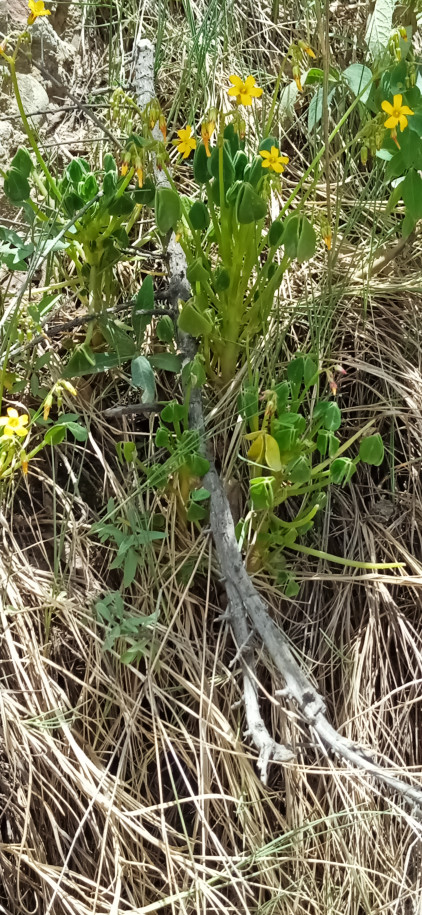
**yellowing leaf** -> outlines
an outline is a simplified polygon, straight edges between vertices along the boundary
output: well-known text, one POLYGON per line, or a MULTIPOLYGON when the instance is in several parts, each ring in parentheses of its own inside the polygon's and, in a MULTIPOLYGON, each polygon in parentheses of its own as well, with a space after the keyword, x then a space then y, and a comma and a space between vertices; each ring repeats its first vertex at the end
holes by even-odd
POLYGON ((279 447, 276 440, 270 434, 265 434, 265 462, 269 468, 275 472, 280 472, 282 468, 279 447))

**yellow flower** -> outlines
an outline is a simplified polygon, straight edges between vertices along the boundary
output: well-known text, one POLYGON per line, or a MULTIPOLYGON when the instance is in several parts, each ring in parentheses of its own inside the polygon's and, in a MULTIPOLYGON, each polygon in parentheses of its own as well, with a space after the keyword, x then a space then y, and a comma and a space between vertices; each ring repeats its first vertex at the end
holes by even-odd
POLYGON ((255 85, 255 80, 253 76, 248 76, 244 83, 237 75, 232 75, 229 77, 232 87, 228 91, 228 95, 236 98, 236 104, 241 105, 250 106, 252 103, 252 98, 259 98, 262 94, 263 90, 255 85))
POLYGON ((314 59, 317 57, 316 56, 314 52, 307 42, 305 42, 301 40, 299 40, 298 44, 302 51, 303 50, 310 58, 314 59))
POLYGON ((393 104, 385 100, 382 102, 381 107, 389 116, 384 123, 384 126, 389 129, 393 129, 399 125, 402 132, 408 124, 407 118, 405 115, 411 116, 415 113, 407 106, 402 104, 402 94, 396 94, 393 99, 393 104))
POLYGON ((29 421, 29 416, 26 414, 19 415, 16 409, 12 408, 7 408, 7 416, 0 417, 0 426, 4 426, 3 437, 11 438, 15 435, 22 437, 27 436, 28 430, 25 428, 29 421))
POLYGON ((139 188, 143 188, 143 170, 142 166, 139 165, 136 169, 136 173, 138 178, 138 184, 139 188))
POLYGON ((207 156, 210 158, 211 154, 209 146, 210 140, 214 132, 216 124, 214 120, 210 119, 210 120, 203 122, 201 126, 201 135, 205 148, 207 156))
POLYGON ((123 161, 121 165, 120 172, 123 177, 127 174, 129 166, 127 161, 123 161))
POLYGON ((332 237, 331 232, 329 229, 326 234, 322 237, 325 243, 328 250, 330 251, 332 247, 332 237))
POLYGON ((195 148, 196 150, 196 139, 192 135, 192 129, 189 125, 185 128, 178 131, 177 132, 179 139, 171 141, 176 147, 178 152, 186 159, 195 148))
POLYGON ((28 25, 32 25, 38 17, 51 15, 50 11, 45 9, 44 0, 28 0, 28 7, 30 12, 28 18, 28 25))
POLYGON ((272 145, 271 151, 261 150, 260 154, 263 159, 262 166, 263 168, 267 168, 279 174, 283 173, 284 169, 284 165, 288 163, 289 159, 287 156, 281 156, 278 148, 272 145))
POLYGON ((278 443, 272 436, 265 432, 260 431, 251 433, 245 436, 246 439, 253 442, 247 454, 248 458, 255 463, 260 464, 264 464, 274 472, 280 472, 282 468, 278 443))
POLYGON ((165 141, 167 136, 167 129, 166 120, 163 113, 160 113, 159 120, 159 128, 163 136, 163 140, 165 141))

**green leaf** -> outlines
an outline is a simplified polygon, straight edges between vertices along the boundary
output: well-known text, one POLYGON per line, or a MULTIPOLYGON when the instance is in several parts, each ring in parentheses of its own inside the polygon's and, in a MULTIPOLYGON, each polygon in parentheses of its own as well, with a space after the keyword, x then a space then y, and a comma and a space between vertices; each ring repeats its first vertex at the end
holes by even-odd
POLYGON ((134 387, 138 387, 143 390, 142 401, 144 404, 153 402, 156 396, 156 388, 154 374, 149 361, 145 356, 139 356, 131 361, 131 373, 132 383, 134 387))
POLYGON ((376 0, 375 7, 373 12, 369 19, 367 29, 365 36, 365 40, 374 60, 379 61, 385 57, 388 50, 388 46, 392 27, 392 22, 393 12, 396 4, 396 0, 376 0))
POLYGON ((181 375, 183 387, 189 385, 193 388, 201 387, 206 382, 206 375, 203 363, 203 358, 198 352, 193 359, 183 364, 181 375))
POLYGON ((68 363, 65 367, 62 373, 62 378, 69 379, 86 375, 101 373, 121 365, 121 358, 115 353, 93 353, 92 356, 79 347, 72 355, 68 363))
POLYGON ((202 520, 207 517, 208 513, 207 509, 200 505, 195 502, 191 502, 188 508, 186 517, 188 522, 194 522, 202 520))
POLYGON ((24 178, 28 178, 33 168, 33 164, 29 152, 25 148, 19 147, 11 162, 11 167, 16 169, 24 178))
POLYGON ((192 454, 187 457, 186 463, 191 473, 195 476, 201 478, 208 472, 209 468, 209 461, 198 454, 192 454))
POLYGON ((310 356, 306 356, 304 359, 304 383, 306 388, 308 388, 316 383, 318 376, 318 367, 310 356))
POLYGON ((410 213, 406 213, 402 223, 402 238, 408 238, 414 230, 416 225, 416 221, 410 213))
POLYGON ((205 487, 201 487, 197 489, 192 491, 190 495, 191 500, 195 502, 200 502, 206 500, 210 497, 210 493, 205 487))
POLYGON ((61 421, 60 423, 64 428, 70 432, 77 441, 86 441, 88 437, 88 432, 86 428, 77 422, 71 421, 65 422, 61 421))
POLYGON ((305 261, 310 259, 315 254, 316 246, 316 234, 314 229, 306 217, 302 218, 297 248, 297 257, 298 263, 302 263, 305 261))
POLYGON ((107 173, 114 173, 117 177, 117 165, 114 156, 110 153, 106 153, 104 157, 103 164, 104 171, 107 173))
POLYGON ((124 442, 117 442, 115 447, 118 458, 121 463, 126 462, 124 463, 131 464, 135 460, 137 456, 136 442, 126 441, 124 442))
POLYGON ((63 208, 65 211, 66 215, 72 218, 85 204, 84 199, 80 195, 75 192, 70 191, 63 197, 62 204, 63 208))
POLYGON ((210 175, 208 169, 208 159, 205 147, 201 142, 197 147, 194 155, 193 164, 193 171, 195 180, 199 184, 207 183, 210 179, 210 175))
POLYGON ((154 201, 156 188, 153 182, 150 178, 146 178, 142 188, 137 188, 132 192, 135 203, 141 205, 152 205, 154 201))
POLYGON ((285 592, 286 597, 296 597, 300 590, 300 585, 294 579, 290 579, 286 585, 284 589, 284 594, 285 592))
POLYGON ((133 199, 130 193, 126 192, 108 204, 108 211, 110 215, 118 217, 130 216, 133 211, 135 204, 133 199))
MULTIPOLYGON (((311 100, 308 111, 308 129, 310 133, 321 120, 323 112, 323 107, 324 95, 322 87, 319 87, 311 100)), ((328 108, 336 90, 336 86, 328 93, 327 100, 327 106, 328 108)))
POLYGON ((282 242, 284 230, 283 222, 276 220, 270 227, 268 235, 268 239, 270 246, 274 247, 278 247, 282 242))
POLYGON ((136 308, 152 310, 154 306, 154 289, 152 275, 147 275, 144 280, 141 287, 136 296, 136 308))
POLYGON ((285 254, 291 259, 295 258, 297 253, 300 227, 301 221, 299 213, 294 213, 285 220, 284 225, 284 229, 282 243, 284 246, 285 254))
POLYGON ((168 352, 152 354, 149 359, 151 366, 159 370, 171 372, 176 374, 180 372, 182 365, 182 356, 168 352))
POLYGON ((15 168, 11 168, 8 172, 4 180, 4 193, 11 203, 19 205, 30 198, 30 186, 27 178, 23 175, 15 168))
POLYGON ((244 182, 241 187, 237 200, 236 207, 236 215, 237 221, 241 224, 249 224, 258 221, 266 216, 267 212, 267 203, 262 199, 249 182, 244 182))
POLYGON ((412 168, 408 173, 403 181, 400 185, 402 197, 408 212, 415 221, 422 218, 422 180, 418 173, 412 168))
POLYGON ((99 318, 98 325, 105 339, 109 346, 118 356, 121 362, 125 361, 133 357, 136 352, 136 347, 133 338, 120 328, 118 324, 110 318, 99 318))
POLYGON ((313 67, 308 70, 304 81, 304 85, 312 85, 316 83, 322 83, 324 76, 324 71, 320 68, 313 67))
POLYGON ((216 270, 214 278, 214 284, 216 291, 220 293, 225 291, 229 288, 230 284, 230 274, 226 268, 220 268, 216 270))
POLYGON ((189 218, 194 230, 203 230, 207 229, 210 223, 210 218, 208 209, 204 203, 198 200, 191 206, 189 213, 189 218))
POLYGON ((273 476, 263 476, 261 477, 256 477, 250 481, 250 494, 252 506, 255 510, 267 510, 272 508, 274 504, 274 492, 273 485, 275 481, 273 476))
POLYGON ((165 448, 169 449, 170 441, 170 437, 168 429, 164 426, 160 426, 157 430, 155 438, 155 443, 158 448, 165 448))
POLYGON ((299 92, 296 82, 293 80, 285 86, 280 94, 279 107, 279 116, 281 121, 285 118, 294 118, 295 107, 299 92))
POLYGON ((300 386, 303 380, 304 372, 304 361, 303 356, 298 355, 289 364, 287 370, 287 377, 291 384, 296 387, 300 386))
POLYGON ((212 325, 208 317, 195 309, 191 302, 186 302, 178 319, 178 328, 194 337, 200 337, 203 335, 208 335, 212 329, 212 325))
POLYGON ((172 229, 174 229, 182 214, 181 202, 178 193, 171 188, 163 187, 158 187, 155 193, 155 206, 156 224, 160 233, 164 235, 172 229))
POLYGON ((210 276, 209 272, 205 266, 204 266, 200 257, 196 257, 189 265, 186 272, 186 277, 189 283, 193 284, 197 282, 202 283, 206 283, 210 281, 210 276))
POLYGON ((233 162, 235 170, 235 179, 241 181, 244 175, 245 168, 248 163, 248 158, 246 154, 243 150, 238 150, 235 155, 233 162))
POLYGON ((55 425, 50 428, 46 431, 44 438, 44 444, 54 446, 62 443, 65 438, 66 430, 64 426, 60 425, 55 425))
POLYGON ((356 470, 355 462, 346 457, 342 457, 334 460, 330 467, 330 477, 332 482, 339 485, 348 483, 356 470))
MULTIPOLYGON (((232 158, 230 150, 230 142, 226 138, 223 142, 222 153, 223 175, 224 191, 226 193, 235 180, 235 172, 232 158)), ((211 155, 208 159, 208 178, 213 177, 219 181, 220 176, 219 172, 220 168, 220 151, 221 147, 215 146, 212 151, 211 155)))
POLYGON ((174 323, 169 315, 165 315, 157 321, 156 330, 157 336, 160 341, 161 342, 169 344, 173 341, 174 337, 174 323))
POLYGON ((186 409, 184 405, 180 404, 176 401, 170 401, 163 409, 161 413, 161 419, 166 422, 170 423, 179 422, 184 419, 186 413, 186 409))
POLYGON ((65 175, 72 184, 77 187, 82 177, 86 172, 82 165, 80 160, 77 158, 72 160, 66 168, 65 175))
POLYGON ((140 558, 138 553, 131 547, 127 552, 125 557, 123 571, 123 587, 127 587, 134 581, 136 574, 138 563, 140 558))
POLYGON ((321 401, 316 404, 313 415, 313 420, 321 420, 324 428, 328 431, 337 431, 341 424, 341 412, 336 402, 334 401, 321 401))
POLYGON ((292 483, 297 485, 306 483, 310 480, 311 472, 310 459, 302 455, 287 465, 286 471, 289 477, 289 479, 292 483))
POLYGON ((359 459, 368 464, 375 466, 379 466, 382 464, 384 457, 384 448, 383 441, 380 434, 374 434, 363 439, 360 445, 359 454, 359 459))
POLYGON ((255 417, 258 417, 259 409, 259 394, 258 387, 254 385, 245 385, 240 394, 238 400, 238 409, 243 419, 250 424, 255 417))
POLYGON ((372 78, 372 73, 370 69, 361 63, 353 63, 344 70, 342 76, 355 96, 358 96, 367 85, 367 88, 361 97, 361 101, 365 104, 369 96, 372 78))

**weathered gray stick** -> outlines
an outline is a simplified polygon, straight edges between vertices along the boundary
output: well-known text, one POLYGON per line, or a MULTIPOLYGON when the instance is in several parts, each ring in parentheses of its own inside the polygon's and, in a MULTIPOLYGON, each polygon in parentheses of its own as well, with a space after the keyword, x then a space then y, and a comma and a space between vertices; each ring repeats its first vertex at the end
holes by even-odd
MULTIPOLYGON (((247 725, 246 736, 249 736, 259 753, 258 767, 262 781, 266 784, 267 778, 269 760, 286 761, 291 760, 295 757, 291 750, 276 742, 268 732, 261 715, 259 705, 254 653, 249 643, 252 634, 244 612, 230 613, 230 622, 235 642, 238 649, 243 678, 243 696, 247 725)), ((149 39, 137 39, 134 50, 133 83, 138 106, 143 109, 155 95, 153 78, 155 49, 149 39)), ((179 299, 187 299, 190 295, 190 289, 186 277, 187 264, 183 250, 172 232, 167 251, 169 274, 169 289, 166 296, 176 311, 179 299), (173 302, 171 302, 171 290, 173 294, 173 302)), ((199 430, 205 442, 203 412, 201 395, 198 389, 191 391, 189 414, 190 428, 199 430)), ((193 359, 197 349, 194 339, 188 335, 179 334, 180 346, 186 362, 193 359)), ((155 181, 162 185, 168 183, 165 174, 155 168, 155 181)), ((161 135, 156 127, 156 135, 159 140, 161 135)), ((231 601, 228 588, 228 596, 231 601)))
MULTIPOLYGON (((203 481, 210 494, 210 525, 228 599, 228 608, 225 615, 230 624, 239 653, 243 676, 243 696, 248 729, 246 733, 259 751, 258 767, 264 784, 267 779, 268 764, 271 760, 285 762, 294 758, 291 750, 273 740, 264 723, 259 708, 253 649, 250 644, 252 633, 258 634, 286 686, 276 694, 291 702, 326 748, 389 787, 413 805, 422 808, 422 790, 390 774, 382 767, 372 762, 367 753, 339 734, 326 719, 324 701, 296 661, 285 636, 271 617, 268 606, 256 590, 244 566, 236 538, 231 510, 220 478, 211 459, 210 468, 203 481)), ((145 106, 154 95, 153 75, 154 47, 148 40, 142 39, 135 46, 135 88, 139 105, 145 106)), ((174 289, 175 307, 178 299, 190 295, 186 277, 186 262, 183 251, 172 236, 169 247, 170 288, 174 289)), ((189 417, 191 428, 199 431, 206 451, 204 419, 200 389, 194 389, 191 394, 189 417)), ((194 357, 196 350, 195 341, 184 333, 181 337, 181 346, 187 360, 194 357)))

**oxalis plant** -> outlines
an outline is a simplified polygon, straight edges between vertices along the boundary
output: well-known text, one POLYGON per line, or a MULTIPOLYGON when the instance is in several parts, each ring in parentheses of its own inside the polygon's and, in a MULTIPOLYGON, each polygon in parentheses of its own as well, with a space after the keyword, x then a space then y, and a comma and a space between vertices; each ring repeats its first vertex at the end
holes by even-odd
MULTIPOLYGON (((10 71, 30 149, 19 149, 4 177, 4 193, 26 214, 34 241, 30 244, 2 226, 0 255, 11 269, 27 269, 26 261, 36 250, 50 253, 47 270, 51 272, 54 259, 73 264, 70 284, 95 320, 88 322, 85 341, 74 348, 60 375, 65 379, 105 371, 131 360, 132 383, 142 389, 144 404, 156 399, 155 368, 180 372, 174 324, 199 341, 197 357, 181 370, 186 402, 165 405, 155 443, 171 455, 163 465, 147 470, 132 447, 121 450, 120 459, 138 463, 154 486, 168 485, 171 477, 183 520, 198 522, 206 516, 206 491, 198 483, 209 465, 200 452, 199 435, 188 428, 189 391, 209 381, 217 390, 229 383, 245 360, 250 364, 255 340, 266 331, 270 312, 284 273, 295 261, 300 264, 314 256, 318 236, 302 205, 294 207, 306 175, 318 170, 320 151, 273 221, 268 220, 269 201, 273 193, 282 194, 282 176, 290 161, 272 130, 281 72, 270 110, 257 145, 247 144, 247 127, 242 111, 263 94, 254 77, 231 76, 228 108, 208 110, 196 137, 191 125, 182 128, 173 142, 182 160, 190 160, 195 189, 189 197, 180 193, 168 168, 165 118, 155 98, 143 112, 136 110, 139 125, 121 148, 120 163, 108 152, 96 170, 83 158, 76 158, 55 178, 44 161, 20 100, 14 63, 24 32, 11 54, 6 43, 0 50, 10 71), (147 276, 134 302, 130 321, 124 325, 103 314, 104 306, 112 305, 117 294, 113 270, 119 260, 130 255, 130 235, 143 207, 153 207, 156 227, 142 242, 153 241, 157 230, 165 246, 173 230, 185 253, 192 294, 175 316, 164 314, 155 327, 159 341, 168 351, 139 356, 146 326, 155 310, 152 278, 147 276), (151 179, 152 163, 165 174, 169 187, 151 179), (158 122, 161 138, 153 130, 158 122)), ((260 392, 259 382, 241 396, 265 402, 264 412, 240 405, 248 430, 251 512, 238 530, 252 567, 272 563, 278 577, 286 577, 273 558, 289 545, 306 552, 299 539, 308 530, 323 501, 323 491, 330 482, 347 483, 359 459, 378 465, 383 459, 381 438, 373 434, 361 443, 358 459, 342 455, 346 448, 333 433, 340 414, 334 402, 319 400, 319 360, 301 357, 289 366, 286 379, 276 379, 269 392, 260 392), (295 507, 282 517, 286 501, 295 507)), ((406 141, 408 123, 419 138, 420 95, 414 63, 401 62, 375 75, 360 63, 352 81, 355 99, 331 136, 336 135, 350 112, 359 106, 363 126, 358 137, 380 159, 388 160, 387 179, 398 177, 389 206, 403 198, 409 212, 404 234, 411 230, 419 216, 418 143, 406 141)), ((331 228, 319 214, 316 224, 327 247, 331 248, 331 228)), ((38 16, 49 15, 42 1, 30 3, 29 27, 38 16)), ((295 66, 315 54, 304 41, 295 50, 295 66)))

